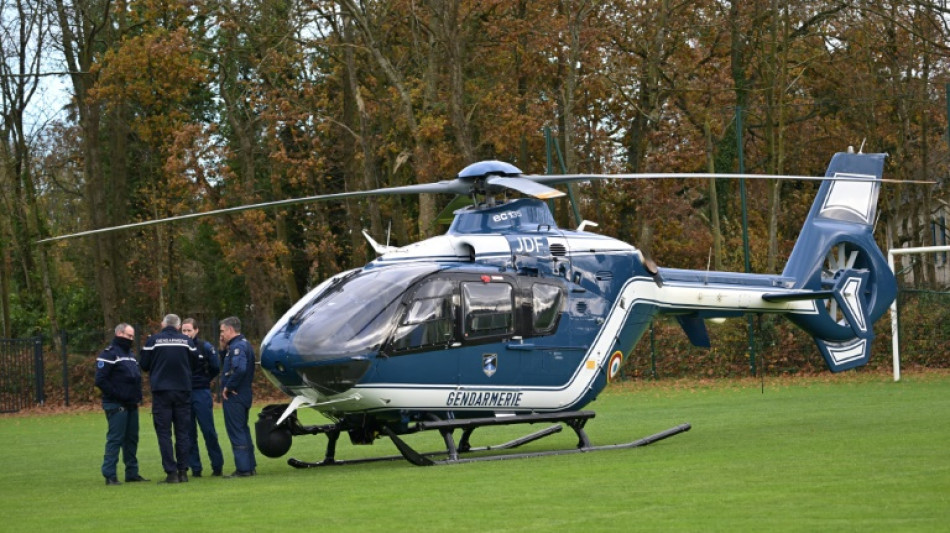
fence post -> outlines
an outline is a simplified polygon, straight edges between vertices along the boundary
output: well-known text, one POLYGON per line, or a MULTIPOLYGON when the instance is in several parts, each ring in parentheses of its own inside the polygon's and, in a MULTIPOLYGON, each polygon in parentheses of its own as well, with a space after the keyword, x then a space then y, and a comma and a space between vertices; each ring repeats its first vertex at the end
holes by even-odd
POLYGON ((65 406, 70 406, 69 393, 68 365, 67 348, 68 336, 66 330, 60 330, 59 334, 60 336, 60 341, 62 361, 62 381, 63 385, 65 406))
POLYGON ((651 319, 650 328, 650 339, 651 361, 651 374, 654 381, 658 379, 656 368, 656 351, 655 340, 654 327, 655 321, 651 319))
POLYGON ((36 403, 43 406, 45 402, 44 381, 43 347, 42 337, 40 336, 33 337, 34 347, 34 371, 35 375, 36 403))

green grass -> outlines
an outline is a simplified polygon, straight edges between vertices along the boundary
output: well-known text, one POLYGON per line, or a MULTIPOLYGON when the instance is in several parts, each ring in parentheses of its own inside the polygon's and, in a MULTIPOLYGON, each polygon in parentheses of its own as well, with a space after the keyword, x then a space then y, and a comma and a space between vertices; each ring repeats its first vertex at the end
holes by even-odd
MULTIPOLYGON (((854 374, 800 379, 766 379, 764 395, 757 381, 629 383, 610 388, 591 407, 598 415, 586 427, 594 444, 622 443, 689 421, 693 430, 645 448, 563 456, 421 468, 402 461, 295 471, 282 459, 259 458, 259 477, 244 479, 201 478, 184 485, 158 485, 161 468, 150 415, 144 412, 139 456, 143 472, 153 483, 105 487, 99 474, 106 422, 100 412, 0 417, 0 529, 6 531, 247 530, 394 531, 612 531, 655 530, 724 531, 773 530, 948 531, 950 523, 950 374, 909 375, 897 384, 884 375, 854 374)), ((396 453, 386 438, 371 446, 353 447, 341 439, 338 459, 396 453)), ((289 455, 310 461, 322 458, 324 437, 298 437, 289 455)), ((478 430, 475 445, 501 442, 528 430, 508 427, 478 430)), ((533 449, 574 445, 573 433, 568 431, 531 445, 533 449)), ((421 434, 407 439, 420 449, 436 449, 442 440, 435 434, 421 434)), ((303 423, 316 423, 322 419, 308 413, 303 423)), ((230 450, 226 449, 227 472, 233 469, 230 450)))

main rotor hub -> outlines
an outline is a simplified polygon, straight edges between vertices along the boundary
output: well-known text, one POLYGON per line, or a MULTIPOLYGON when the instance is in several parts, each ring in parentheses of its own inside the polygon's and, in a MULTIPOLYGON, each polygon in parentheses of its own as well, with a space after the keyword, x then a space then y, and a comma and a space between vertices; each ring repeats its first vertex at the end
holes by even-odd
POLYGON ((486 177, 490 175, 509 176, 516 176, 524 174, 521 170, 513 165, 502 161, 494 160, 487 160, 474 163, 467 166, 460 171, 457 177, 461 179, 469 179, 486 177))

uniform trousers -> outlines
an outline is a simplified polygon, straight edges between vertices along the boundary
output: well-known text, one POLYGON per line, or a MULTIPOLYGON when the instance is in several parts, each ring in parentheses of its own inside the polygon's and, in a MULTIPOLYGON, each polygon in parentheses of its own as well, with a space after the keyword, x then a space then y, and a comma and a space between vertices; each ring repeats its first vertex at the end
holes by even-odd
POLYGON ((245 405, 236 398, 223 400, 223 407, 226 430, 231 444, 235 462, 236 470, 240 472, 249 472, 256 469, 256 462, 251 435, 248 424, 250 405, 245 405))
POLYGON ((188 458, 191 448, 191 444, 189 426, 191 422, 191 410, 190 401, 191 391, 153 391, 153 401, 152 410, 154 427, 157 435, 163 468, 166 473, 181 472, 188 469, 188 458), (172 431, 174 427, 174 446, 172 442, 172 431))
POLYGON ((111 402, 104 402, 103 405, 108 425, 103 463, 101 469, 102 475, 107 478, 116 478, 118 458, 121 449, 125 470, 125 479, 138 477, 137 449, 139 437, 139 416, 137 407, 128 409, 120 404, 111 402))
POLYGON ((206 446, 212 470, 216 472, 221 472, 223 465, 223 456, 214 423, 212 394, 210 389, 193 389, 191 393, 191 414, 190 435, 192 444, 189 459, 189 465, 193 473, 198 474, 203 470, 200 455, 200 450, 198 440, 198 430, 199 426, 206 446))

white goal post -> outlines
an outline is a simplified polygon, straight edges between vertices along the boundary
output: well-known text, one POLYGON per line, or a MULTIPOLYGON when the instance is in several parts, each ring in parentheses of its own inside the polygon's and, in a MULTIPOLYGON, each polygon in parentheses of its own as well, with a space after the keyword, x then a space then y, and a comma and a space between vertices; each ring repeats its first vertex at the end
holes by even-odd
MULTIPOLYGON (((899 340, 897 309, 897 298, 895 294, 895 298, 890 307, 890 311, 892 331, 892 349, 894 381, 900 381, 900 363, 899 340)), ((888 264, 893 273, 897 276, 897 271, 895 267, 895 256, 913 254, 924 253, 943 252, 950 251, 950 246, 928 246, 926 247, 917 247, 892 249, 888 251, 888 264)))

